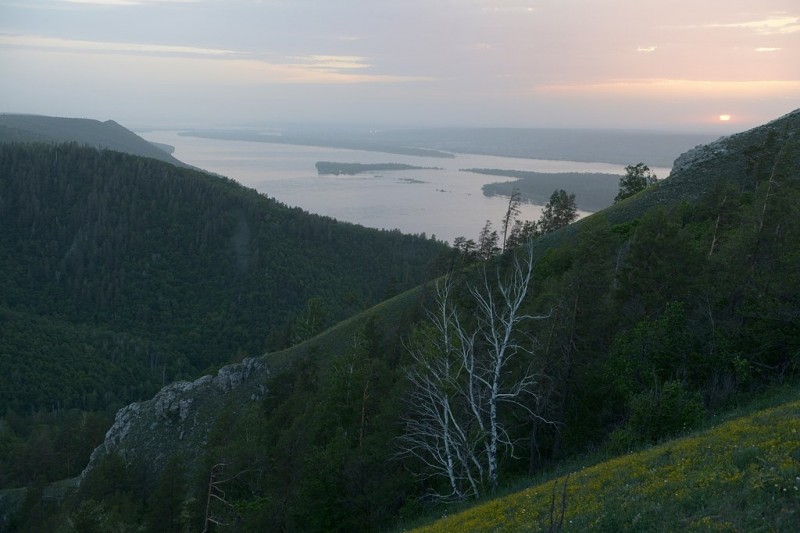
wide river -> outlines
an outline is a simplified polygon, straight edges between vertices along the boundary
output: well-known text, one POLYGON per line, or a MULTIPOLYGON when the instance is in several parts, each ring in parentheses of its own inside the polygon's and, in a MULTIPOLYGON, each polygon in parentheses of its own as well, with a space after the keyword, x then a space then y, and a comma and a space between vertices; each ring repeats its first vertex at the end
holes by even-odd
MULTIPOLYGON (((458 235, 476 239, 488 219, 498 231, 508 203, 508 198, 484 196, 481 188, 485 183, 504 181, 508 178, 459 171, 465 168, 487 168, 547 172, 592 172, 624 174, 624 165, 513 158, 456 153, 456 158, 435 158, 321 147, 197 138, 179 135, 177 131, 149 131, 140 133, 146 140, 175 146, 174 156, 185 163, 228 177, 290 206, 297 206, 307 211, 374 228, 397 229, 405 233, 424 234, 452 243, 458 235), (442 170, 411 170, 372 172, 349 176, 318 176, 315 165, 318 160, 348 163, 400 163, 423 167, 440 167, 442 170)), ((541 206, 522 205, 520 219, 537 220, 541 213, 541 206)), ((670 169, 654 168, 657 176, 666 177, 670 169)))

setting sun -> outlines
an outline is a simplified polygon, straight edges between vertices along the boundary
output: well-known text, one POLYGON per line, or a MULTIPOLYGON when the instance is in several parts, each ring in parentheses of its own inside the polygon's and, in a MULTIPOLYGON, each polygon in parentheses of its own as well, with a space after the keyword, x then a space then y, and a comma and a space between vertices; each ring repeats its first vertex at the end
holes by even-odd
POLYGON ((725 122, 732 120, 731 119, 731 115, 727 114, 722 114, 719 116, 719 120, 725 122))

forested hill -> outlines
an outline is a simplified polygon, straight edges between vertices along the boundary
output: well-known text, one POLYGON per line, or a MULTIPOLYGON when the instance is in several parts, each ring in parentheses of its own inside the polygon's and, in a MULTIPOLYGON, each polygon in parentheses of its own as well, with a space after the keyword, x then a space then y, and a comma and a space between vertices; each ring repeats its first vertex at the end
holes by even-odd
MULTIPOLYGON (((229 524, 218 531, 382 531, 408 517, 450 515, 452 501, 488 497, 547 468, 565 468, 589 449, 611 456, 664 440, 716 418, 746 397, 778 383, 798 383, 800 372, 800 247, 800 110, 778 120, 693 151, 680 159, 673 176, 579 222, 483 262, 463 254, 465 269, 455 269, 447 284, 407 291, 286 350, 247 360, 196 380, 171 384, 149 400, 122 408, 81 479, 75 502, 51 511, 53 523, 74 517, 111 527, 169 523, 173 529, 202 530, 212 519, 229 524), (500 403, 487 386, 491 369, 507 402, 500 403), (508 339, 506 356, 503 368, 496 365, 498 338, 508 339), (490 423, 504 439, 492 451, 490 423), (517 303, 519 321, 508 318, 517 303), (420 300, 434 313, 421 313, 420 300)), ((756 470, 752 490, 760 498, 778 500, 771 486, 800 476, 797 460, 780 470, 756 470)), ((744 450, 742 465, 761 465, 760 452, 744 450)), ((642 492, 635 505, 661 505, 642 492)), ((28 512, 23 518, 41 526, 41 513, 28 512)), ((500 523, 510 518, 500 513, 489 518, 500 523)), ((658 476, 657 466, 642 475, 658 476)))
POLYGON ((90 119, 55 117, 35 115, 7 114, 0 114, 0 142, 40 142, 53 144, 72 142, 97 148, 107 149, 160 160, 179 166, 190 167, 163 150, 150 143, 112 120, 102 122, 90 119))
POLYGON ((430 263, 447 248, 441 243, 392 231, 377 231, 292 209, 232 181, 140 157, 70 144, 54 145, 11 144, 0 144, 0 312, 0 414, 11 408, 19 412, 69 408, 100 409, 150 397, 159 387, 177 378, 188 378, 239 357, 257 355, 301 340, 397 292, 420 284, 431 274, 430 263))
MULTIPOLYGON (((564 468, 590 450, 610 456, 662 441, 713 419, 745 398, 778 383, 797 383, 800 378, 800 181, 800 109, 774 122, 691 151, 679 159, 672 176, 572 225, 485 260, 450 249, 452 272, 447 283, 404 292, 285 350, 246 360, 197 379, 172 383, 148 400, 123 407, 82 475, 79 488, 60 506, 33 485, 15 518, 20 530, 54 531, 67 522, 101 530, 135 528, 235 531, 382 531, 409 517, 450 515, 452 501, 489 497, 547 468, 564 468)), ((323 304, 331 323, 360 306, 350 303, 387 289, 393 278, 412 284, 422 278, 423 262, 443 248, 437 243, 395 235, 383 240, 326 219, 305 218, 226 181, 118 154, 92 152, 78 157, 76 147, 20 149, 3 158, 6 169, 35 167, 43 177, 0 187, 1 224, 13 223, 15 241, 0 235, 3 257, 18 254, 2 272, 4 326, 40 328, 37 340, 68 329, 74 335, 43 354, 26 346, 22 332, 3 354, 9 387, 27 379, 27 360, 60 364, 59 351, 86 352, 87 340, 107 344, 86 372, 120 367, 123 360, 156 362, 139 366, 146 377, 159 373, 161 358, 184 344, 190 354, 219 354, 263 332, 272 312, 293 303, 298 314, 284 336, 301 341, 319 330, 323 304), (51 190, 60 190, 68 209, 51 216, 51 190), (69 161, 69 174, 99 185, 80 189, 58 169, 69 161), (129 206, 145 206, 149 220, 130 220, 129 206), (123 168, 131 172, 128 179, 107 179, 123 168), (183 309, 171 305, 182 293, 187 295, 183 309), (16 198, 37 198, 17 209, 16 198), (173 206, 174 196, 193 199, 173 206)), ((741 468, 757 467, 753 495, 794 505, 771 486, 799 477, 798 462, 784 456, 779 470, 762 470, 759 450, 741 450, 741 468)), ((31 430, 27 448, 5 455, 12 475, 21 463, 71 457, 72 441, 48 439, 31 430)), ((7 449, 21 438, 12 412, 0 429, 0 443, 7 449)), ((643 492, 634 503, 660 505, 643 492)), ((703 502, 691 501, 686 509, 704 509, 703 502)))

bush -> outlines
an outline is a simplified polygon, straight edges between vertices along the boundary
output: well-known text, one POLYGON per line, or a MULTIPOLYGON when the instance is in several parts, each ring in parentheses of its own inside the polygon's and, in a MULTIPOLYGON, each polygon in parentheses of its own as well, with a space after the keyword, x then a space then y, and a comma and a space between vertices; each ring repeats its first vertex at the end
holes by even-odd
POLYGON ((633 396, 629 402, 630 418, 627 425, 630 432, 637 436, 643 442, 655 442, 660 439, 677 434, 692 428, 702 420, 705 411, 699 394, 688 390, 681 381, 667 381, 663 385, 633 396))
POLYGON ((693 428, 703 419, 704 409, 699 393, 689 391, 681 381, 667 381, 661 385, 632 396, 628 402, 629 418, 624 426, 613 431, 609 437, 609 449, 615 453, 628 452, 639 445, 654 443, 660 440, 686 431, 693 428))

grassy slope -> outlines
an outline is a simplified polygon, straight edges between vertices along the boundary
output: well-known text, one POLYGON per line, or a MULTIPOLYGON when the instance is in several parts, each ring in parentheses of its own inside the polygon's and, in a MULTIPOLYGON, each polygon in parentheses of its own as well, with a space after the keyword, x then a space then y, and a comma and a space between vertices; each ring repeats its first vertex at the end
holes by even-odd
POLYGON ((421 285, 384 301, 335 325, 316 336, 304 342, 281 351, 263 355, 262 360, 274 371, 279 371, 292 363, 314 353, 340 354, 351 348, 353 339, 364 323, 370 319, 377 319, 381 325, 383 336, 390 337, 397 335, 401 326, 410 324, 421 305, 425 295, 426 285, 421 285))
MULTIPOLYGON (((554 514, 556 522, 560 513, 563 487, 567 483, 563 527, 565 531, 601 530, 606 531, 796 531, 800 529, 800 400, 788 400, 781 404, 729 420, 703 432, 669 441, 641 452, 619 457, 555 478, 520 491, 479 505, 415 530, 420 532, 483 531, 548 531, 554 514), (551 516, 551 505, 555 489, 555 511, 551 516)), ((783 398, 800 398, 800 388, 794 387, 783 398)))

